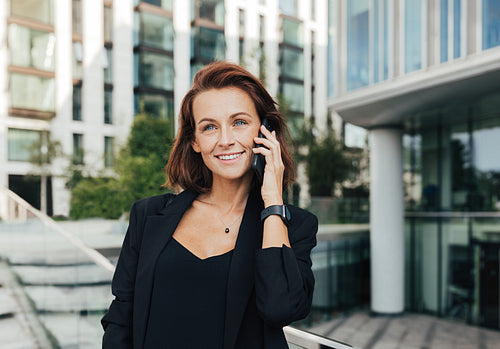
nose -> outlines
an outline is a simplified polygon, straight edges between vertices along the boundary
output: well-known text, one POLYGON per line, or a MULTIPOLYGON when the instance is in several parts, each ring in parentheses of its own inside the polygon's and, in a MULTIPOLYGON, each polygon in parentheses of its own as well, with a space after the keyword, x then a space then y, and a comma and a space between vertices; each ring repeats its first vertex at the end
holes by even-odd
POLYGON ((234 138, 234 136, 231 128, 229 127, 222 127, 221 130, 219 141, 219 145, 227 147, 232 145, 235 143, 234 138))

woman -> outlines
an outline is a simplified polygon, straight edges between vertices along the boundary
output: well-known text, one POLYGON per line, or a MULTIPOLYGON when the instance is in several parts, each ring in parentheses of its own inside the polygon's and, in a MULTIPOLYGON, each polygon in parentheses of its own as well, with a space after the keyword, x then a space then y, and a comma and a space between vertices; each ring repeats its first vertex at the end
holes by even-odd
POLYGON ((171 187, 184 189, 179 195, 167 194, 138 201, 132 207, 129 225, 112 283, 114 299, 102 322, 104 331, 103 348, 287 348, 282 327, 307 315, 310 309, 314 284, 309 251, 316 245, 317 220, 315 216, 301 209, 282 203, 283 188, 293 180, 293 165, 286 143, 286 125, 272 98, 256 78, 239 66, 225 62, 209 64, 196 74, 192 87, 183 100, 179 117, 180 129, 166 168, 168 183, 171 187), (250 164, 256 153, 264 156, 266 161, 262 184, 258 180, 250 164), (270 131, 260 124, 265 117, 275 131, 270 131))

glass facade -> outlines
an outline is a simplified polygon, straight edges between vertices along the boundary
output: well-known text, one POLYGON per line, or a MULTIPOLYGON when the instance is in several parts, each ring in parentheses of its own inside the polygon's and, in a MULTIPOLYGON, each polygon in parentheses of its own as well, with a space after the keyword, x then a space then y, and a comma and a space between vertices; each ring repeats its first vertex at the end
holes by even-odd
POLYGON ((84 152, 83 139, 83 135, 81 134, 73 134, 73 153, 72 160, 73 164, 78 165, 83 165, 84 163, 84 152))
POLYGON ((496 0, 482 0, 482 26, 482 49, 488 49, 500 45, 500 2, 496 0))
POLYGON ((112 7, 105 6, 103 11, 104 15, 103 27, 104 33, 104 41, 107 42, 111 42, 113 37, 113 20, 112 22, 113 16, 113 11, 112 7))
POLYGON ((304 113, 304 88, 303 84, 300 84, 291 82, 283 81, 281 84, 281 91, 287 103, 289 103, 289 107, 292 112, 300 113, 304 113))
POLYGON ((73 42, 73 57, 72 68, 73 78, 78 80, 82 80, 83 70, 83 50, 82 43, 78 41, 74 41, 76 42, 73 42))
POLYGON ((215 60, 223 60, 225 57, 225 38, 223 30, 201 27, 194 27, 192 30, 192 59, 205 61, 208 62, 215 60))
POLYGON ((135 0, 135 2, 136 6, 139 2, 143 2, 146 3, 160 7, 165 10, 170 11, 172 11, 173 7, 173 0, 135 0))
POLYGON ((403 139, 404 153, 404 171, 406 214, 407 271, 406 290, 407 308, 414 310, 431 313, 469 323, 499 329, 499 286, 498 259, 500 252, 500 234, 498 227, 500 220, 500 159, 495 150, 500 148, 500 94, 492 94, 471 105, 455 105, 439 110, 421 114, 413 119, 412 126, 408 126, 403 139))
POLYGON ((54 19, 53 14, 53 0, 39 0, 35 1, 31 0, 10 0, 10 4, 11 14, 15 16, 23 17, 40 22, 47 24, 53 24, 54 19))
POLYGON ((147 114, 155 116, 161 118, 168 118, 174 121, 174 107, 173 94, 168 94, 141 92, 136 92, 134 95, 135 100, 134 101, 135 113, 136 115, 143 112, 147 114))
POLYGON ((347 91, 353 90, 369 84, 369 56, 369 0, 354 0, 347 3, 347 91))
POLYGON ((82 85, 80 84, 76 84, 78 85, 73 85, 73 117, 72 117, 74 121, 81 121, 82 119, 82 85))
POLYGON ((105 85, 106 84, 112 84, 113 82, 112 59, 112 50, 110 47, 106 47, 104 48, 103 49, 103 60, 104 76, 103 76, 105 85))
POLYGON ((419 0, 405 0, 404 5, 404 17, 405 21, 404 40, 405 74, 406 73, 422 69, 422 43, 423 19, 422 2, 419 0))
POLYGON ((144 51, 136 53, 134 56, 135 66, 134 77, 135 75, 135 81, 134 86, 141 86, 166 90, 174 90, 174 75, 175 77, 174 68, 173 57, 166 55, 144 51))
POLYGON ((44 78, 30 75, 11 73, 10 76, 10 107, 53 112, 55 111, 55 83, 53 78, 44 78))
POLYGON ((8 36, 10 56, 10 64, 25 67, 31 67, 46 71, 54 71, 55 56, 55 45, 56 41, 54 33, 35 30, 15 24, 9 24, 8 36))
POLYGON ((105 88, 104 93, 104 123, 107 124, 113 124, 112 105, 112 89, 105 88))
POLYGON ((448 61, 448 0, 440 0, 440 62, 444 62, 448 61))
POLYGON ((225 13, 224 0, 192 0, 192 7, 191 7, 193 11, 192 16, 192 20, 200 19, 204 19, 214 23, 219 26, 223 27, 225 23, 225 13))
POLYGON ((303 41, 303 26, 301 21, 293 19, 284 17, 282 19, 282 23, 283 43, 292 45, 300 47, 303 47, 304 42, 303 41))
POLYGON ((454 0, 453 3, 453 57, 458 59, 461 55, 461 12, 462 14, 461 7, 461 0, 454 0))
POLYGON ((293 48, 286 47, 282 47, 280 51, 281 51, 281 56, 280 65, 281 71, 280 73, 282 77, 285 77, 300 80, 304 80, 304 55, 302 50, 293 48))
POLYGON ((7 135, 7 143, 8 161, 30 161, 30 157, 32 156, 30 148, 31 149, 34 144, 41 141, 41 134, 39 131, 20 129, 9 128, 7 135))
POLYGON ((81 35, 82 33, 82 4, 81 0, 72 0, 72 29, 73 33, 81 35))
POLYGON ((104 163, 105 167, 112 167, 114 164, 114 138, 112 137, 107 137, 107 135, 104 139, 104 163))
POLYGON ((285 15, 295 17, 297 16, 297 0, 279 0, 279 8, 281 12, 285 15))
POLYGON ((153 48, 157 48, 162 50, 171 51, 173 50, 174 42, 174 32, 172 20, 171 18, 158 15, 146 12, 137 12, 135 15, 134 45, 144 45, 153 48))

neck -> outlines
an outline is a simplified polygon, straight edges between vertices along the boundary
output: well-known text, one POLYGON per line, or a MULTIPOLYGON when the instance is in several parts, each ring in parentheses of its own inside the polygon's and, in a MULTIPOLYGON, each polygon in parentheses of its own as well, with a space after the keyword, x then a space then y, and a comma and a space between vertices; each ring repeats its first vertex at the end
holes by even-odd
POLYGON ((210 193, 208 193, 210 200, 216 204, 219 208, 225 212, 229 212, 235 209, 244 209, 250 190, 252 178, 251 176, 247 176, 237 181, 226 181, 214 179, 210 193))

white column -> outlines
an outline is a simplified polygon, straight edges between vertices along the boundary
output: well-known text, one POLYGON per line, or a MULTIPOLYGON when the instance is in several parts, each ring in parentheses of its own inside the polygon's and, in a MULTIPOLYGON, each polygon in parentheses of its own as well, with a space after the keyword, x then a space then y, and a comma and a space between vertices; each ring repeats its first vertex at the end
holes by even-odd
POLYGON ((104 137, 103 133, 104 125, 104 76, 103 72, 104 52, 104 41, 103 24, 104 20, 103 7, 103 0, 82 1, 83 39, 83 74, 82 97, 82 117, 85 130, 83 142, 85 154, 84 162, 87 169, 95 171, 103 167, 104 137))
POLYGON ((371 310, 376 313, 387 314, 400 313, 404 311, 404 213, 402 165, 402 131, 398 129, 385 128, 371 130, 370 155, 370 233, 371 255, 371 310))
MULTIPOLYGON (((55 75, 56 91, 56 115, 50 124, 51 136, 51 141, 57 141, 61 143, 62 148, 66 155, 71 154, 72 150, 72 135, 70 131, 71 127, 72 113, 72 27, 71 21, 72 15, 72 0, 60 0, 55 8, 55 25, 56 47, 55 53, 56 57, 55 75)), ((53 162, 51 170, 52 180, 53 215, 69 216, 70 191, 64 186, 67 179, 62 176, 69 164, 67 157, 59 157, 53 162)))
POLYGON ((0 186, 8 187, 7 157, 7 128, 8 106, 8 77, 7 68, 8 62, 7 33, 7 19, 9 2, 5 1, 6 2, 0 2, 0 186))
POLYGON ((116 139, 116 144, 120 146, 126 143, 130 128, 134 118, 134 106, 133 83, 134 70, 133 61, 133 0, 121 0, 113 5, 113 51, 112 56, 113 84, 112 107, 113 119, 116 125, 115 135, 116 139))
MULTIPOLYGON (((183 97, 189 89, 191 85, 190 46, 191 48, 190 33, 190 16, 191 10, 190 5, 190 1, 180 0, 174 0, 173 7, 173 24, 175 33, 174 52, 174 67, 175 71, 174 90, 174 107, 175 115, 179 116, 180 107, 183 97)), ((178 130, 178 119, 176 116, 175 121, 175 129, 178 130)))

